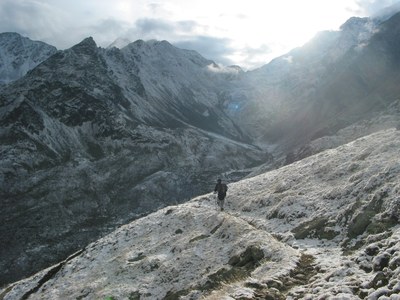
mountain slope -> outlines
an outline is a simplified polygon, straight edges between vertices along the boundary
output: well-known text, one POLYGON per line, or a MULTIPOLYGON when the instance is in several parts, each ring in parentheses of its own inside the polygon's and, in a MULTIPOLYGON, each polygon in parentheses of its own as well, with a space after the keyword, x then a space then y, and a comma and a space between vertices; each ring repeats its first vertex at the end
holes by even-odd
POLYGON ((260 69, 247 73, 244 77, 245 87, 231 93, 240 93, 244 94, 241 101, 242 109, 236 113, 243 129, 261 142, 278 143, 285 150, 304 145, 314 139, 330 134, 359 120, 369 118, 398 98, 400 92, 398 82, 399 77, 398 48, 399 33, 398 29, 400 22, 398 13, 384 21, 367 18, 352 18, 344 24, 339 32, 323 32, 301 48, 297 48, 260 69), (257 126, 260 124, 267 124, 267 126, 257 126), (245 115, 252 115, 246 119, 245 115))
POLYGON ((38 41, 33 41, 27 38, 23 37, 16 33, 0 33, 0 84, 6 84, 16 80, 24 76, 28 71, 32 69, 52 55, 58 50, 54 47, 38 41))
POLYGON ((397 155, 400 144, 400 131, 391 128, 359 139, 335 149, 328 150, 277 170, 229 185, 226 212, 218 212, 212 195, 201 196, 181 205, 168 207, 124 226, 113 233, 90 245, 69 259, 26 280, 14 284, 1 292, 4 299, 44 299, 65 298, 96 299, 108 297, 119 299, 315 299, 330 297, 346 299, 377 299, 382 296, 396 298, 400 291, 399 281, 400 233, 399 221, 400 215, 400 167, 397 155))
POLYGON ((20 278, 56 262, 120 225, 167 205, 181 202, 210 190, 216 178, 225 172, 238 170, 237 176, 242 176, 240 170, 260 164, 266 156, 265 151, 246 143, 240 131, 219 105, 218 87, 227 79, 208 70, 208 61, 194 52, 176 49, 166 42, 136 42, 123 50, 98 48, 91 37, 69 49, 58 52, 39 65, 18 81, 6 85, 0 94, 1 153, 0 190, 1 205, 6 217, 2 219, 0 230, 1 241, 7 245, 0 250, 1 284, 20 278))

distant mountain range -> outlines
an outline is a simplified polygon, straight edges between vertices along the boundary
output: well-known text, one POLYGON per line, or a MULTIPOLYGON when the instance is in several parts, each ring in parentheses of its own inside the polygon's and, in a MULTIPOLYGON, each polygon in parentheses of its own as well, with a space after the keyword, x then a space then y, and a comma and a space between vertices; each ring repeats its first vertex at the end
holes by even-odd
POLYGON ((238 66, 222 67, 192 51, 179 49, 164 41, 136 41, 120 49, 115 47, 99 48, 91 37, 67 50, 57 51, 54 47, 10 33, 0 34, 0 123, 1 129, 0 194, 3 216, 0 222, 0 236, 3 246, 0 251, 1 284, 17 280, 60 260, 123 224, 171 204, 181 203, 212 190, 215 180, 219 177, 231 182, 296 161, 330 147, 320 139, 330 136, 331 145, 337 146, 374 130, 390 127, 397 122, 399 94, 400 13, 386 18, 353 18, 346 22, 338 32, 322 32, 307 44, 286 54, 257 70, 244 72, 238 66), (355 124, 363 124, 351 134, 344 128, 357 128, 355 124))

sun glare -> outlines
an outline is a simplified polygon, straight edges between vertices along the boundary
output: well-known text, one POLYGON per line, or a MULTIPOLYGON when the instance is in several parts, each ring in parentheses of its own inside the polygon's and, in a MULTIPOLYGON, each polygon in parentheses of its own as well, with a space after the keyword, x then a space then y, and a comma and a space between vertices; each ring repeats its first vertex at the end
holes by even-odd
POLYGON ((249 59, 258 59, 260 63, 265 63, 272 59, 306 43, 320 30, 335 30, 352 15, 349 6, 352 1, 340 0, 305 0, 301 1, 293 0, 268 1, 262 0, 247 0, 246 2, 205 0, 201 1, 189 1, 177 0, 168 3, 171 19, 180 20, 192 20, 197 25, 195 33, 231 40, 231 47, 239 51, 230 54, 229 58, 243 64, 249 63, 249 59), (250 56, 240 49, 254 49, 250 56), (255 52, 259 53, 258 57, 253 56, 255 52))

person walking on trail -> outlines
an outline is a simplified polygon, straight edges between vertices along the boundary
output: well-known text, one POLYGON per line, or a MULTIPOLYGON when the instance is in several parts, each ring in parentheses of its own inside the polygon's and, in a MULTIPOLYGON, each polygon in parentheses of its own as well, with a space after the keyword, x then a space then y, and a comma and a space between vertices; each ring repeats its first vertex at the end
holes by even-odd
POLYGON ((224 183, 222 183, 221 179, 218 179, 214 191, 214 193, 217 193, 217 203, 221 210, 222 211, 224 210, 223 205, 224 207, 224 199, 225 199, 228 188, 226 184, 224 183))

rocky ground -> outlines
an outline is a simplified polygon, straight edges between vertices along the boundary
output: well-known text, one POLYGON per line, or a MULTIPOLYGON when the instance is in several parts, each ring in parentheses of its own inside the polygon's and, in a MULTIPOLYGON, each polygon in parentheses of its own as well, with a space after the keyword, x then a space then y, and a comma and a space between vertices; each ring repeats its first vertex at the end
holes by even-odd
POLYGON ((168 207, 121 227, 113 233, 89 245, 68 259, 25 280, 13 284, 1 291, 1 299, 376 299, 400 299, 400 167, 398 156, 400 131, 395 128, 375 133, 334 149, 328 150, 279 169, 229 185, 225 211, 221 212, 216 207, 214 194, 198 197, 184 204, 168 207))

